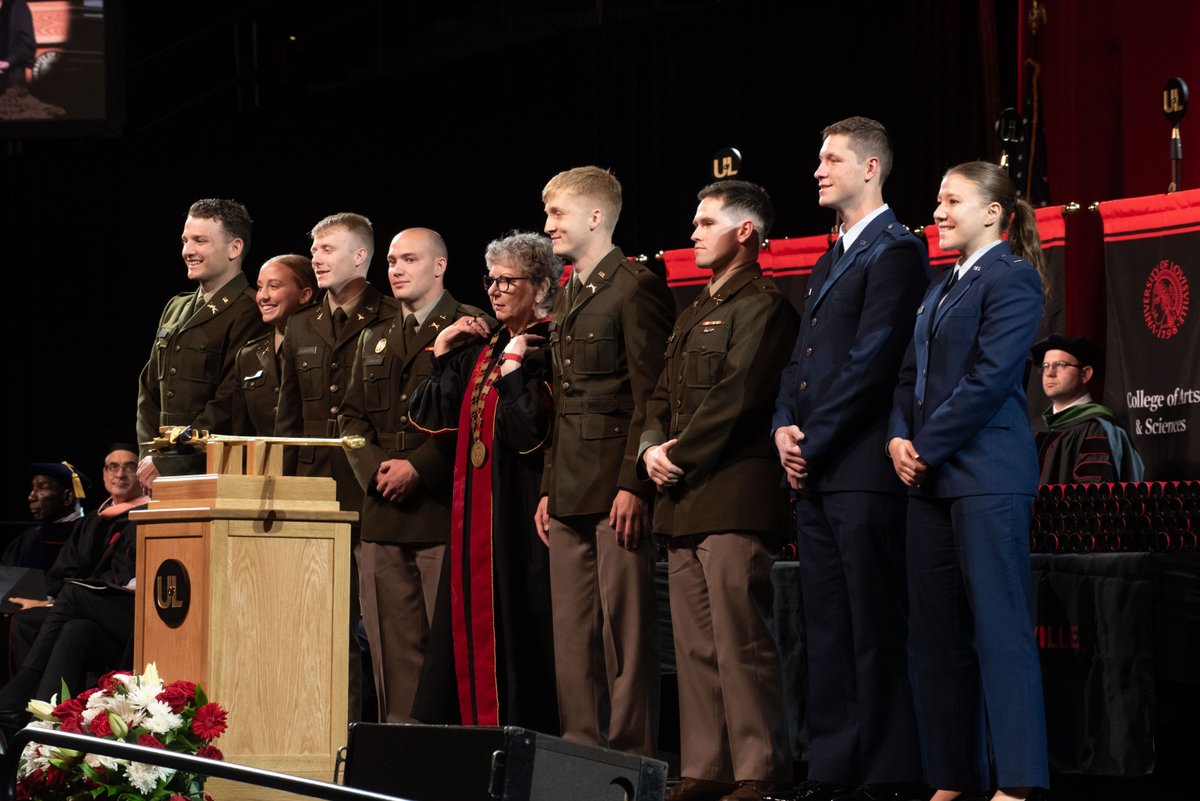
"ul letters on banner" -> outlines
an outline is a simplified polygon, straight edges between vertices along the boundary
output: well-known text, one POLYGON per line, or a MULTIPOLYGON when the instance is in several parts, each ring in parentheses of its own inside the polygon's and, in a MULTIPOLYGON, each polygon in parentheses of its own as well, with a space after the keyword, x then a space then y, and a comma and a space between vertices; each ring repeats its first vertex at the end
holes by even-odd
POLYGON ((1190 289, 1200 281, 1200 189, 1191 191, 1106 202, 1099 205, 1104 227, 1107 306, 1107 373, 1104 402, 1127 428, 1146 464, 1146 478, 1160 480, 1191 477, 1200 474, 1200 442, 1194 434, 1200 427, 1200 327, 1191 308, 1190 289))

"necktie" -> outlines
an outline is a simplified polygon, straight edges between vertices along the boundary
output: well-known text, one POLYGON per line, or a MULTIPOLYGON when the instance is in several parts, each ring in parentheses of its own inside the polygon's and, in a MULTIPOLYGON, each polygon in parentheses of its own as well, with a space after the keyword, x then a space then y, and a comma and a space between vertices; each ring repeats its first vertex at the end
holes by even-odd
POLYGON ((940 298, 939 300, 945 298, 959 279, 959 274, 956 267, 951 267, 952 273, 949 279, 943 287, 940 298))
POLYGON ((335 339, 340 339, 343 329, 348 317, 344 309, 339 307, 333 312, 332 319, 335 339))
POLYGON ((834 245, 831 263, 830 264, 831 268, 835 266, 845 252, 844 245, 845 236, 843 236, 838 238, 834 245))
POLYGON ((406 353, 411 353, 415 347, 418 327, 417 319, 413 313, 406 316, 404 323, 404 341, 406 353))
POLYGON ((573 274, 569 283, 568 300, 568 308, 573 307, 578 299, 582 289, 582 284, 579 278, 578 274, 573 274))

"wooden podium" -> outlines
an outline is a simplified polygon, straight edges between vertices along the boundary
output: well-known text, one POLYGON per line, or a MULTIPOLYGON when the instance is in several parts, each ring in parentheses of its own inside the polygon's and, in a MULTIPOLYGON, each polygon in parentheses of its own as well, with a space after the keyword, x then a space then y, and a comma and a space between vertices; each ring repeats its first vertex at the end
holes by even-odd
POLYGON ((347 740, 347 709, 350 525, 358 514, 339 510, 332 479, 277 476, 278 456, 242 446, 236 448, 208 445, 209 474, 158 478, 148 508, 130 514, 137 523, 137 598, 135 622, 135 664, 138 669, 153 661, 166 682, 183 678, 197 683, 229 712, 229 728, 217 743, 229 761, 330 782, 338 750, 347 740))

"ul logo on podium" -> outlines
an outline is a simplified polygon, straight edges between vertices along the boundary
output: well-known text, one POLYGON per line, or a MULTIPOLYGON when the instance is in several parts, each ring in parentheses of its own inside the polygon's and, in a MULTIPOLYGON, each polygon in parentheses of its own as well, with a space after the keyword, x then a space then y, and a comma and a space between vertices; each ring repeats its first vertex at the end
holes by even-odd
POLYGON ((155 609, 160 619, 170 628, 178 628, 186 619, 190 603, 190 584, 187 571, 182 563, 174 559, 167 559, 162 562, 156 574, 153 588, 155 609))

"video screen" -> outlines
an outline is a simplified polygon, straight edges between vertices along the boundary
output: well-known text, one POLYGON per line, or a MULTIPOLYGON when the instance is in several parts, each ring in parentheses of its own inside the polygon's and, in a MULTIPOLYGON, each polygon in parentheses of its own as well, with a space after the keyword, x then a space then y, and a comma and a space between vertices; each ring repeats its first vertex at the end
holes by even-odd
POLYGON ((107 75, 106 0, 0 0, 0 114, 0 122, 71 121, 98 121, 110 118, 107 75))

